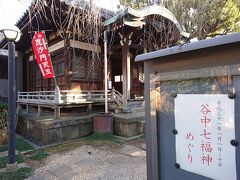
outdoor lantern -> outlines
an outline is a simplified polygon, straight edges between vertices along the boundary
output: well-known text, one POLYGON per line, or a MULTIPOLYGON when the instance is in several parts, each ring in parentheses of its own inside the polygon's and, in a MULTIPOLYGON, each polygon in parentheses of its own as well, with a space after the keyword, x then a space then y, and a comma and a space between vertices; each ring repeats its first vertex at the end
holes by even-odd
POLYGON ((14 42, 16 42, 20 40, 21 34, 20 29, 15 26, 11 26, 11 27, 0 29, 0 31, 5 37, 8 42, 8 162, 7 167, 9 170, 14 169, 17 167, 16 158, 15 160, 16 140, 16 136, 15 132, 16 126, 16 93, 15 72, 15 47, 14 42))
POLYGON ((0 32, 2 32, 6 39, 6 40, 11 41, 18 42, 20 40, 21 34, 21 33, 18 27, 14 26, 11 26, 0 30, 0 32))

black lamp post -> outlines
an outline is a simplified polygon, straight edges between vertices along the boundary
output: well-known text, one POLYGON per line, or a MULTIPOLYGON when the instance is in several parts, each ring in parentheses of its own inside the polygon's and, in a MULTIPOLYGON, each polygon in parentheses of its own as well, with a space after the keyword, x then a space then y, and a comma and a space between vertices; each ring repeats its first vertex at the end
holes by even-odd
POLYGON ((13 26, 13 27, 0 30, 4 35, 6 39, 8 42, 8 162, 9 168, 13 168, 16 166, 15 151, 15 141, 16 113, 16 100, 15 95, 16 97, 15 77, 15 47, 14 42, 16 42, 20 40, 21 34, 20 30, 15 26, 13 26))

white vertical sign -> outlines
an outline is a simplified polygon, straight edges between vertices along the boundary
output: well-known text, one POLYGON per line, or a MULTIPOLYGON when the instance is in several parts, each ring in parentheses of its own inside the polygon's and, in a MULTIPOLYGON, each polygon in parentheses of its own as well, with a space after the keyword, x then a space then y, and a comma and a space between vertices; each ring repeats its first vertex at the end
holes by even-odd
POLYGON ((180 164, 180 168, 203 176, 218 180, 236 180, 236 170, 235 147, 231 145, 230 141, 235 139, 234 107, 234 100, 229 99, 227 95, 220 94, 216 95, 210 94, 178 94, 175 100, 175 127, 178 133, 176 135, 176 162, 180 164))

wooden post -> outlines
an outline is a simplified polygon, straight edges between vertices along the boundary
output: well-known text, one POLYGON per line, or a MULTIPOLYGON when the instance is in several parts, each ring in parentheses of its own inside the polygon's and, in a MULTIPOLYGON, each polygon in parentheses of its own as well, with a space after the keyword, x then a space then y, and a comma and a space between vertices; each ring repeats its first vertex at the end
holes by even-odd
POLYGON ((60 107, 56 105, 54 107, 54 119, 56 119, 60 118, 60 107))
POLYGON ((17 103, 16 115, 17 114, 19 114, 20 109, 21 111, 21 107, 20 103, 17 103))
POLYGON ((29 96, 27 92, 27 99, 26 109, 26 113, 27 115, 29 111, 28 100, 29 102, 29 97, 28 96, 29 96))
POLYGON ((130 99, 130 82, 131 84, 130 79, 130 50, 128 45, 124 45, 122 48, 122 69, 123 81, 122 79, 123 96, 126 100, 130 99))
POLYGON ((115 101, 114 100, 116 97, 115 98, 116 94, 115 89, 113 86, 111 93, 111 101, 115 101))
POLYGON ((92 103, 89 103, 87 106, 87 112, 89 115, 92 111, 92 103))
POLYGON ((37 116, 39 117, 41 113, 41 107, 39 103, 38 106, 38 112, 37 116))
POLYGON ((92 97, 91 92, 90 90, 87 94, 87 100, 91 101, 92 97))
POLYGON ((61 94, 60 90, 58 86, 55 87, 54 99, 54 103, 57 104, 61 103, 61 94))

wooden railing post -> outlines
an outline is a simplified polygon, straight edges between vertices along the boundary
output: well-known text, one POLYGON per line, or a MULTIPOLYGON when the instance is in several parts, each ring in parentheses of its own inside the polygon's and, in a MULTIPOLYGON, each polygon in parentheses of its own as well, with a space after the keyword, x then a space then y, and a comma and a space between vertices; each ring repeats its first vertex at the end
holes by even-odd
POLYGON ((19 94, 19 90, 17 93, 18 94, 17 97, 17 101, 19 101, 19 96, 20 98, 19 94))
POLYGON ((56 119, 60 118, 60 109, 58 105, 59 104, 62 102, 61 99, 61 94, 60 90, 58 86, 55 87, 54 96, 54 119, 56 119))
POLYGON ((29 102, 28 97, 28 92, 27 94, 27 102, 26 107, 26 111, 27 115, 29 111, 28 100, 29 102))
POLYGON ((90 90, 87 94, 87 100, 91 100, 92 96, 92 94, 90 90))
POLYGON ((61 94, 60 90, 58 86, 56 86, 54 93, 54 103, 57 104, 61 103, 61 94))
POLYGON ((127 97, 123 97, 123 111, 130 112, 131 110, 132 109, 128 106, 128 102, 127 97))
POLYGON ((41 95, 41 92, 39 90, 38 97, 38 104, 40 104, 41 98, 40 99, 41 95))
POLYGON ((111 93, 111 100, 113 101, 116 97, 116 92, 114 87, 113 86, 111 93))

